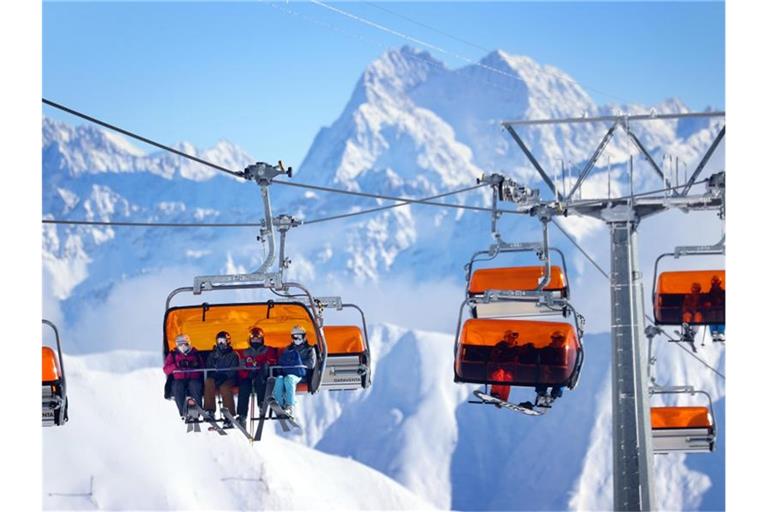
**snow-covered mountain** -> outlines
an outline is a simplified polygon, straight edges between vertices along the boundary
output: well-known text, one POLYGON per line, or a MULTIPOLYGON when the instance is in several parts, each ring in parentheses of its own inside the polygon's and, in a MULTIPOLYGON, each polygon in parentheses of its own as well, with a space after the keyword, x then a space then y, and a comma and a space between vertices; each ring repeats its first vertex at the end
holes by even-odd
MULTIPOLYGON (((330 454, 349 456, 390 477, 436 507, 467 509, 605 509, 611 507, 609 359, 606 280, 554 229, 552 241, 566 252, 576 305, 587 318, 587 362, 580 387, 542 420, 505 415, 464 403, 470 388, 453 384, 450 370, 457 309, 463 293, 463 265, 473 252, 491 243, 488 214, 410 205, 367 216, 299 227, 288 235, 292 274, 321 295, 340 294, 364 307, 373 328, 375 386, 361 393, 320 394, 302 404, 305 444, 330 454)), ((427 196, 473 185, 481 173, 500 171, 539 187, 539 179, 500 124, 501 120, 643 112, 685 112, 688 108, 676 98, 652 107, 637 105, 597 105, 577 83, 562 71, 524 57, 494 51, 477 65, 451 70, 425 52, 406 47, 383 54, 365 70, 343 112, 331 126, 320 130, 293 180, 394 195, 427 196)), ((43 225, 44 312, 66 333, 66 353, 108 352, 81 364, 88 369, 103 357, 109 373, 125 362, 115 350, 157 351, 166 293, 174 288, 191 284, 192 275, 253 270, 263 260, 263 247, 256 241, 257 229, 164 229, 43 225)), ((263 216, 257 187, 165 153, 144 152, 117 135, 90 126, 74 126, 43 119, 43 215, 47 218, 176 222, 257 222, 263 216)), ((657 492, 665 509, 723 508, 723 443, 714 456, 657 457, 657 468, 665 483, 657 492)), ((541 164, 560 180, 563 161, 568 184, 609 126, 597 125, 529 127, 519 131, 541 164)), ((674 246, 706 243, 720 238, 715 215, 671 213, 644 221, 640 231, 642 269, 649 289, 655 255, 674 246)), ((691 170, 718 131, 715 121, 653 121, 632 127, 660 163, 664 154, 679 157, 681 180, 685 164, 691 170)), ((379 201, 271 186, 275 211, 311 219, 376 206, 379 201)), ((724 383, 672 344, 657 346, 659 382, 700 385, 718 399, 724 396, 724 383)), ((617 136, 582 188, 582 196, 629 191, 625 168, 630 149, 626 140, 617 136)), ((608 266, 606 237, 598 222, 569 217, 561 222, 604 267, 608 266)), ((182 142, 175 147, 228 168, 239 169, 257 160, 229 142, 221 142, 204 151, 182 142)), ((541 237, 533 219, 503 217, 501 225, 507 241, 529 241, 541 237)), ((660 182, 647 164, 635 157, 634 191, 657 188, 660 182)), ((479 190, 446 199, 461 204, 490 206, 489 191, 479 190)), ((722 371, 724 349, 710 344, 700 350, 702 358, 722 371)), ((138 369, 124 379, 153 379, 157 371, 138 369)), ((706 172, 723 169, 722 151, 717 151, 706 172)), ((298 502, 258 502, 268 508, 301 507, 298 502)), ((73 396, 73 420, 65 429, 80 430, 75 412, 79 399, 73 396)), ((187 506, 174 500, 152 502, 154 507, 187 506)), ((234 496, 231 507, 253 503, 234 496)), ((721 428, 723 401, 716 402, 721 428)), ((675 178, 667 156, 665 171, 675 178)))
POLYGON ((73 419, 63 427, 46 429, 43 438, 44 467, 43 502, 45 508, 61 510, 218 509, 263 510, 302 509, 345 510, 382 509, 430 509, 429 503, 382 474, 350 459, 327 455, 267 432, 268 441, 253 447, 242 437, 186 434, 175 410, 158 398, 166 377, 159 368, 148 368, 143 352, 118 351, 107 354, 65 358, 73 419))

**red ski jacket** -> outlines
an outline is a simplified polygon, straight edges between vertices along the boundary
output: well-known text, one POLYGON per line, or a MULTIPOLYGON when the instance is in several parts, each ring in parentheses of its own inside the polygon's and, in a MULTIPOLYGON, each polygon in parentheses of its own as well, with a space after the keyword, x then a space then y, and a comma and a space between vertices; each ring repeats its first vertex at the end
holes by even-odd
MULTIPOLYGON (((257 349, 252 347, 239 351, 241 366, 256 368, 262 367, 266 364, 273 365, 277 364, 278 358, 278 350, 273 347, 262 346, 257 349)), ((246 370, 240 370, 238 373, 241 379, 252 377, 254 372, 250 372, 246 370)))

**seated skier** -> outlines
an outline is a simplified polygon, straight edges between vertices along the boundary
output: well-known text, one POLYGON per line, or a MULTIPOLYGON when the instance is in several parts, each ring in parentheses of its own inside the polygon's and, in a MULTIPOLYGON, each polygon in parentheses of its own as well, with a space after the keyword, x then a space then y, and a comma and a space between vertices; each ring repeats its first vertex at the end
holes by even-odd
MULTIPOLYGON (((518 345, 519 333, 507 330, 502 339, 494 347, 490 353, 488 362, 489 366, 489 376, 491 380, 498 381, 505 381, 510 382, 512 379, 512 374, 508 365, 516 363, 518 356, 518 345)), ((489 393, 494 397, 506 402, 509 396, 511 387, 509 385, 493 384, 489 393)))
MULTIPOLYGON (((217 390, 221 395, 223 404, 230 412, 235 411, 233 388, 236 384, 239 359, 238 355, 231 346, 231 335, 226 331, 220 331, 216 336, 216 344, 206 360, 206 367, 214 370, 208 372, 204 387, 204 401, 203 408, 211 414, 215 414, 216 406, 216 396, 217 390)), ((232 428, 233 424, 226 418, 222 428, 232 428)))
POLYGON ((241 365, 254 370, 239 370, 238 375, 239 390, 237 408, 237 421, 244 426, 248 415, 248 410, 251 392, 255 388, 257 399, 257 407, 260 408, 264 400, 269 366, 277 364, 278 352, 276 348, 264 345, 264 332, 260 327, 255 326, 250 329, 249 336, 249 347, 239 352, 241 365))
POLYGON ((716 321, 711 323, 709 327, 713 341, 718 342, 725 342, 725 291, 722 286, 722 282, 716 274, 711 280, 711 287, 709 293, 709 299, 707 305, 711 308, 710 315, 716 321))
POLYGON ((185 334, 179 334, 175 340, 176 347, 167 354, 162 371, 172 379, 172 393, 182 419, 187 419, 187 397, 192 397, 199 405, 202 401, 203 388, 201 371, 186 371, 193 369, 202 368, 203 364, 202 358, 198 351, 191 346, 189 337, 185 334))
MULTIPOLYGON (((566 339, 562 332, 556 331, 551 334, 551 343, 541 350, 542 354, 541 358, 543 363, 554 365, 560 365, 564 364, 564 350, 566 339)), ((547 393, 548 385, 537 385, 535 389, 537 396, 536 395, 535 406, 551 407, 552 402, 563 396, 562 386, 558 385, 552 386, 550 394, 547 393)))
POLYGON ((278 366, 283 368, 277 368, 273 396, 276 403, 290 416, 295 416, 295 392, 297 384, 304 378, 308 377, 317 364, 317 358, 314 347, 308 344, 305 329, 297 324, 291 331, 292 343, 279 357, 278 366))

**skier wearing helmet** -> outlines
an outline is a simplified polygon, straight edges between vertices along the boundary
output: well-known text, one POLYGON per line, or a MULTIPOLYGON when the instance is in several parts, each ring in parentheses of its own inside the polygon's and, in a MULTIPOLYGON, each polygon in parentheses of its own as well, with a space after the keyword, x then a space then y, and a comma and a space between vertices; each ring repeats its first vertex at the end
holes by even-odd
POLYGON ((278 405, 283 408, 289 416, 295 416, 295 391, 298 383, 309 376, 316 365, 317 359, 314 347, 310 346, 307 341, 306 330, 297 324, 291 331, 292 344, 283 352, 278 361, 278 366, 283 368, 277 368, 273 396, 278 405))
POLYGON ((241 365, 253 370, 239 370, 238 375, 239 391, 237 405, 237 420, 245 427, 245 421, 248 416, 248 410, 251 392, 255 388, 257 396, 257 407, 260 407, 265 398, 266 384, 269 366, 277 364, 278 356, 277 348, 265 346, 264 330, 257 326, 252 326, 249 332, 249 347, 239 352, 241 365))
MULTIPOLYGON (((233 388, 236 384, 239 361, 238 355, 231 346, 231 335, 226 331, 220 331, 216 336, 216 344, 206 360, 206 367, 215 371, 210 371, 205 381, 204 392, 204 409, 213 415, 216 409, 216 403, 215 399, 217 390, 221 395, 223 406, 231 412, 235 410, 233 388)), ((224 420, 223 428, 233 428, 229 420, 224 420)))
POLYGON ((198 404, 202 402, 202 396, 203 388, 201 371, 187 371, 191 369, 202 368, 203 364, 202 358, 198 351, 191 345, 189 336, 180 333, 175 340, 176 347, 169 352, 165 360, 163 369, 165 374, 172 380, 172 394, 182 418, 186 420, 186 397, 192 397, 198 404))

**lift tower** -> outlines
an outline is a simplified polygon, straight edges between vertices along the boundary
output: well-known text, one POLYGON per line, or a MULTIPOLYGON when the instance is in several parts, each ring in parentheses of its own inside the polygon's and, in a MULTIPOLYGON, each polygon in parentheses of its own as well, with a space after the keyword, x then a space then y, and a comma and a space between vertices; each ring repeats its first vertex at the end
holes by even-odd
MULTIPOLYGON (((645 346, 643 292, 638 262, 638 224, 646 217, 673 208, 689 211, 724 208, 725 173, 714 174, 707 182, 706 191, 698 195, 690 195, 691 189, 725 134, 724 124, 692 174, 682 186, 674 186, 631 128, 630 122, 671 119, 724 117, 724 112, 699 113, 604 116, 589 118, 509 121, 502 123, 554 195, 554 200, 566 214, 586 215, 606 222, 610 232, 610 289, 612 357, 613 489, 613 509, 623 511, 649 511, 655 508, 652 449, 647 374, 647 350, 645 346), (519 126, 566 124, 578 123, 611 123, 609 128, 577 177, 570 191, 559 191, 553 180, 544 170, 516 131, 519 126), (658 195, 633 195, 617 198, 575 199, 575 195, 618 129, 622 129, 634 146, 649 163, 666 188, 658 195)), ((630 158, 630 185, 633 181, 632 162, 630 158)))

